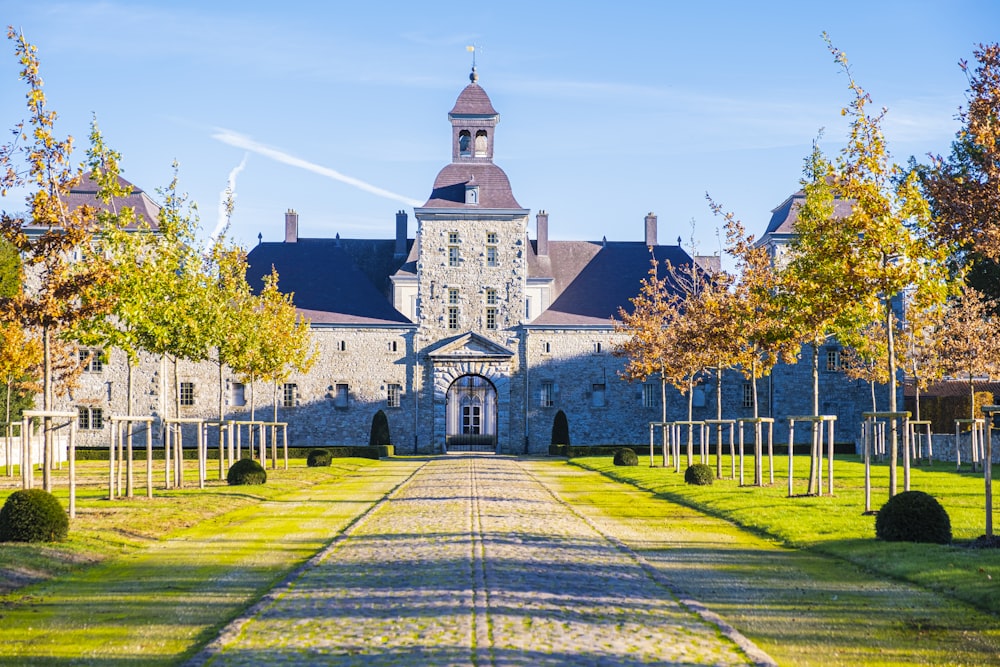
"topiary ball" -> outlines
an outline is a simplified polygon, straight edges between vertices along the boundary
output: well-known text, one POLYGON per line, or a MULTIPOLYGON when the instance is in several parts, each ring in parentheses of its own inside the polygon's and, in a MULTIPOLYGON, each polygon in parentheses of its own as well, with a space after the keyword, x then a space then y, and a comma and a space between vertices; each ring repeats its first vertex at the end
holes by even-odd
POLYGON ((638 457, 632 449, 628 448, 620 448, 615 451, 613 461, 614 465, 619 466, 638 466, 638 457))
POLYGON ((47 542, 64 540, 67 535, 69 524, 68 516, 57 499, 50 493, 40 489, 29 489, 14 491, 7 499, 0 512, 0 542, 47 542))
POLYGON ((307 467, 325 467, 331 465, 332 458, 331 451, 324 449, 312 449, 307 456, 307 467))
POLYGON ((684 475, 684 479, 687 484, 698 485, 711 485, 714 481, 715 477, 715 473, 709 465, 699 463, 691 465, 687 468, 684 475))
POLYGON ((234 463, 229 470, 227 476, 227 481, 229 485, 257 485, 266 483, 267 475, 265 470, 255 459, 242 459, 234 463))
POLYGON ((952 540, 950 520, 947 513, 937 500, 928 494, 920 491, 907 491, 898 494, 889 499, 878 512, 875 523, 876 536, 880 539, 890 541, 924 542, 946 544, 952 540))

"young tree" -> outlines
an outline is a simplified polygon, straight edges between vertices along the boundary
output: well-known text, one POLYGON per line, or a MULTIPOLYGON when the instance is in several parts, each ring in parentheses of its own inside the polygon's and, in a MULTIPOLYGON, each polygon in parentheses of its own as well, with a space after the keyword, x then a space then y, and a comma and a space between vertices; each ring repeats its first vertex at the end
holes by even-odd
POLYGON ((650 375, 659 375, 661 399, 661 421, 666 423, 666 387, 673 381, 667 363, 672 343, 670 328, 679 316, 678 309, 666 277, 659 277, 659 261, 652 257, 647 278, 641 281, 639 295, 630 299, 632 311, 619 307, 618 320, 614 321, 615 332, 629 335, 625 341, 615 346, 613 354, 627 358, 625 368, 618 373, 624 380, 644 382, 650 375))
POLYGON ((87 175, 97 186, 98 209, 96 215, 100 225, 100 245, 105 259, 112 267, 111 279, 99 287, 101 296, 114 304, 110 311, 76 324, 72 336, 82 344, 119 349, 125 354, 127 365, 126 390, 126 412, 130 415, 134 414, 134 372, 143 344, 141 329, 147 318, 150 290, 148 271, 144 264, 150 260, 150 253, 154 246, 149 221, 138 219, 133 209, 122 204, 131 193, 131 188, 119 178, 120 154, 106 146, 94 118, 91 127, 91 146, 88 152, 90 171, 87 175))
POLYGON ((970 419, 977 418, 974 403, 974 382, 976 377, 993 377, 1000 373, 1000 338, 996 336, 997 326, 996 318, 989 312, 988 303, 978 291, 967 286, 957 299, 953 300, 947 309, 939 335, 940 344, 947 352, 942 361, 942 369, 946 375, 967 380, 970 394, 970 419))
MULTIPOLYGON (((12 28, 8 28, 8 38, 15 43, 15 52, 23 68, 20 75, 27 85, 30 135, 19 125, 12 142, 0 148, 0 188, 5 192, 14 186, 27 185, 36 188, 27 197, 32 233, 25 231, 26 219, 4 212, 0 216, 0 236, 16 248, 25 262, 26 287, 16 295, 0 298, 0 318, 39 331, 43 353, 43 410, 53 410, 53 339, 69 331, 76 323, 109 311, 113 303, 100 294, 100 287, 110 279, 111 269, 92 243, 99 224, 93 210, 87 207, 69 210, 64 202, 70 190, 82 177, 81 169, 71 166, 72 138, 60 140, 54 135, 55 112, 47 110, 35 47, 12 28)), ((50 429, 46 428, 43 481, 45 490, 51 489, 52 442, 50 429)))
MULTIPOLYGON (((885 365, 889 384, 889 412, 897 412, 897 366, 896 339, 899 323, 895 306, 904 289, 922 307, 946 299, 948 274, 944 265, 951 249, 932 238, 930 209, 920 190, 916 173, 905 174, 890 158, 881 128, 885 110, 874 115, 869 112, 870 96, 854 79, 845 54, 826 40, 829 50, 848 78, 853 100, 842 113, 852 120, 847 145, 832 163, 815 148, 808 164, 806 209, 813 203, 823 204, 804 219, 800 210, 793 274, 803 280, 810 298, 821 297, 824 291, 835 301, 833 330, 842 333, 856 331, 876 314, 883 324, 886 337, 885 365), (849 214, 833 217, 830 204, 834 194, 851 203, 849 214)), ((896 420, 891 420, 890 495, 895 495, 898 449, 896 420)))

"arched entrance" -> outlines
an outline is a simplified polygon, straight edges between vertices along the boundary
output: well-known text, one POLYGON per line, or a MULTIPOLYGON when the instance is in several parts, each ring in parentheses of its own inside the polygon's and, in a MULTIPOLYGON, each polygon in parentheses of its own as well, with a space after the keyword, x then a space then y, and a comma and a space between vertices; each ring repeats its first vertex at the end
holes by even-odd
POLYGON ((446 397, 446 447, 448 451, 472 451, 495 452, 497 445, 497 391, 493 384, 486 378, 480 375, 463 375, 455 380, 448 389, 446 397))

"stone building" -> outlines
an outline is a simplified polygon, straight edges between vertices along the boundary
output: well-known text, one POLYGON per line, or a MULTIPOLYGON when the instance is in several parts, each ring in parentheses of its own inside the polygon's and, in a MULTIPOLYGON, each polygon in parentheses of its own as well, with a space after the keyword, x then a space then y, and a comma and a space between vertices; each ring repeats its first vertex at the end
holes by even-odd
MULTIPOLYGON (((635 242, 549 240, 549 215, 543 210, 534 215, 534 238, 530 238, 531 212, 517 201, 508 178, 493 159, 499 115, 473 73, 448 115, 453 159, 438 172, 425 205, 414 208, 415 230, 406 211, 397 212, 394 239, 301 238, 297 212, 286 211, 284 240, 259 243, 249 254, 248 280, 255 287, 275 266, 282 291, 292 292, 299 312, 310 320, 318 356, 313 369, 278 388, 246 385, 227 374, 224 387, 227 418, 246 418, 252 390, 259 413, 288 423, 293 445, 366 444, 373 414, 385 410, 398 453, 434 453, 467 449, 513 454, 547 452, 555 413, 566 412, 573 444, 644 443, 650 422, 661 419, 659 379, 643 384, 625 382, 618 375, 625 362, 611 353, 623 335, 615 333, 611 319, 637 295, 652 258, 683 268, 695 261, 678 245, 659 244, 656 215, 637 221, 635 242)), ((87 369, 81 387, 63 401, 79 410, 85 441, 105 442, 104 415, 123 413, 124 360, 114 351, 87 369)), ((825 412, 839 415, 838 440, 852 439, 869 392, 839 373, 839 349, 833 344, 824 353, 825 412)), ((761 383, 761 416, 810 413, 809 365, 782 366, 761 383)), ((181 363, 177 371, 182 417, 216 417, 218 372, 214 365, 181 363)), ((145 357, 136 381, 141 409, 157 415, 173 381, 158 360, 145 357)), ((737 372, 723 377, 724 418, 752 416, 751 387, 737 372)), ((717 416, 712 380, 694 389, 694 419, 717 416)), ((764 240, 778 240, 793 208, 792 199, 776 209, 764 240)), ((687 398, 668 392, 668 419, 687 419, 687 398)))

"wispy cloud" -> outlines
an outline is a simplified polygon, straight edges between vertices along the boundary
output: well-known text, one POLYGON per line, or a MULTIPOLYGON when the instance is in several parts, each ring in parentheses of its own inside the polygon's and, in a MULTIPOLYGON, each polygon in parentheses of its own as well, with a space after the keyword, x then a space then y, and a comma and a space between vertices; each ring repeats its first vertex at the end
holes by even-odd
POLYGON ((228 200, 232 199, 234 203, 237 196, 236 191, 236 184, 238 174, 243 171, 246 166, 249 153, 245 153, 243 159, 235 168, 230 171, 227 181, 227 187, 219 193, 218 212, 216 226, 209 238, 214 241, 225 229, 229 222, 228 200))
POLYGON ((290 154, 282 150, 262 144, 247 136, 225 129, 219 129, 213 134, 212 138, 229 145, 262 155, 278 162, 309 171, 346 184, 379 197, 404 203, 409 206, 420 206, 423 202, 384 189, 332 169, 306 160, 290 154))

